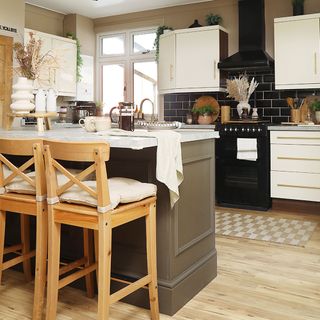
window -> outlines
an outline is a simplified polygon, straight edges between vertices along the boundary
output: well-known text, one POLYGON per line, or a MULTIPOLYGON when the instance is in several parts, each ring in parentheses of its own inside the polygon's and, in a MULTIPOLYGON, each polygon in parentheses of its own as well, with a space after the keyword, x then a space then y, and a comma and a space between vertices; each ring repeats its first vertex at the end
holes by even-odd
POLYGON ((153 46, 156 35, 155 28, 146 30, 130 30, 120 33, 98 35, 98 73, 98 97, 104 104, 104 112, 108 112, 112 107, 117 106, 119 102, 123 101, 132 102, 139 107, 142 100, 147 99, 143 105, 143 113, 148 117, 153 111, 157 114, 157 99, 158 95, 157 86, 157 65, 155 61, 155 51, 153 46))

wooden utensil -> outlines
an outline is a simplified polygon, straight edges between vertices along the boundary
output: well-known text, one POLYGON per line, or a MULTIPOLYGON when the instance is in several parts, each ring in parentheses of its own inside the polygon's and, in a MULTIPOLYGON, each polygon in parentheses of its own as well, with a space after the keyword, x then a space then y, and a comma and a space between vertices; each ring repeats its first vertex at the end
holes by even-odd
POLYGON ((288 106, 293 109, 294 107, 294 102, 293 98, 289 97, 288 96, 286 100, 288 105, 288 106))

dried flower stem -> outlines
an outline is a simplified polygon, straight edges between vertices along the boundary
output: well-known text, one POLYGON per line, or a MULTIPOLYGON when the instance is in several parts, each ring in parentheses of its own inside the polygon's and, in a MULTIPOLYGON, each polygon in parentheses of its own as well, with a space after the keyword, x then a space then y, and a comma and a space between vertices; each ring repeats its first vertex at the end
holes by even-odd
POLYGON ((227 88, 228 96, 226 97, 234 98, 236 101, 249 103, 248 102, 250 98, 250 97, 258 85, 258 83, 253 77, 249 85, 248 77, 245 75, 240 75, 239 78, 235 78, 231 80, 227 80, 227 88))

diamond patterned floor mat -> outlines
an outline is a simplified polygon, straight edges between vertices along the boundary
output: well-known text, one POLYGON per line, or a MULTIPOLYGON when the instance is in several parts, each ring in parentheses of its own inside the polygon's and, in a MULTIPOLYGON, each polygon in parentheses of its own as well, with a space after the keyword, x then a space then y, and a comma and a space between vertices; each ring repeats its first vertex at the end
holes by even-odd
POLYGON ((309 221, 294 220, 281 218, 276 218, 260 215, 243 214, 227 212, 216 211, 216 234, 221 235, 246 238, 250 239, 267 241, 298 246, 303 246, 307 243, 316 227, 317 223, 309 221))

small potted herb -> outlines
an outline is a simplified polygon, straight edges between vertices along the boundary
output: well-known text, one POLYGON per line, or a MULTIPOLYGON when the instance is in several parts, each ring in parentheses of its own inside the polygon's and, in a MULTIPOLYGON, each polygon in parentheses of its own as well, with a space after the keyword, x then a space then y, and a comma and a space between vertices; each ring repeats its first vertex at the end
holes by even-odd
POLYGON ((317 123, 320 123, 320 101, 318 100, 314 100, 310 105, 310 109, 314 111, 315 112, 315 116, 317 123))
POLYGON ((299 15, 303 15, 304 13, 304 0, 292 0, 293 14, 294 16, 299 15))
POLYGON ((214 113, 212 108, 211 105, 204 105, 200 107, 193 107, 192 112, 198 116, 197 120, 198 122, 198 124, 209 124, 213 123, 213 117, 212 117, 214 113))
POLYGON ((211 13, 207 15, 206 16, 206 21, 208 25, 220 25, 218 24, 222 21, 222 17, 221 16, 216 14, 211 13))

